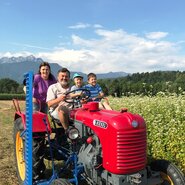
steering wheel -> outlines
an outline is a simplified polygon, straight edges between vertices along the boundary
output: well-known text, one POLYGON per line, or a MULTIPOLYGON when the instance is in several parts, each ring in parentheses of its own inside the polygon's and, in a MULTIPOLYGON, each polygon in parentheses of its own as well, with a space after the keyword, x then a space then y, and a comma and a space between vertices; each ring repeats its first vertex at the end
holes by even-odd
POLYGON ((84 100, 88 100, 91 95, 90 91, 86 89, 81 88, 79 89, 73 90, 68 92, 67 94, 66 92, 66 97, 65 102, 75 104, 79 104, 77 103, 81 104, 81 101, 84 100), (80 93, 80 94, 79 96, 75 96, 76 93, 80 93))

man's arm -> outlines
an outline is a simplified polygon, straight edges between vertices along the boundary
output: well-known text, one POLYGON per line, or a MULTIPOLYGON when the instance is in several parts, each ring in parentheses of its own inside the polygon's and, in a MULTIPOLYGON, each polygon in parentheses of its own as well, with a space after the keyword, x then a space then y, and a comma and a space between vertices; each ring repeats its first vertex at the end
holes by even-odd
POLYGON ((57 106, 60 102, 65 100, 66 96, 67 95, 61 95, 61 96, 55 99, 51 100, 50 100, 47 102, 48 106, 49 107, 53 107, 57 106))
POLYGON ((57 97, 57 93, 56 95, 57 92, 55 86, 51 85, 51 87, 50 85, 47 92, 47 96, 46 101, 48 105, 49 109, 51 107, 56 107, 60 102, 65 100, 66 96, 65 94, 61 94, 61 96, 57 97))

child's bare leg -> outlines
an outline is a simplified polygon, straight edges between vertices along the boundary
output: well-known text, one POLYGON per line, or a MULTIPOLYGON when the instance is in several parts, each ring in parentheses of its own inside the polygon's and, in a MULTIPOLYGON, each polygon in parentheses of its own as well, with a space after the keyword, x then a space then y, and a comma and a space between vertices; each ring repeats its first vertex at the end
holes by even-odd
POLYGON ((106 102, 101 103, 103 104, 104 109, 108 110, 112 110, 112 109, 108 103, 106 102))
POLYGON ((99 102, 99 109, 105 109, 105 108, 101 102, 99 102))

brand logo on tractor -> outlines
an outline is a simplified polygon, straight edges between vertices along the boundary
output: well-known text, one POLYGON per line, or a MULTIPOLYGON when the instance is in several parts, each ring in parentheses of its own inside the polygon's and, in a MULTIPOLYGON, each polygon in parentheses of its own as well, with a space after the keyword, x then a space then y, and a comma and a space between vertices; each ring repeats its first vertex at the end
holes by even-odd
POLYGON ((107 129, 108 126, 106 122, 104 122, 97 120, 93 120, 93 125, 94 125, 98 127, 100 127, 104 129, 107 129))

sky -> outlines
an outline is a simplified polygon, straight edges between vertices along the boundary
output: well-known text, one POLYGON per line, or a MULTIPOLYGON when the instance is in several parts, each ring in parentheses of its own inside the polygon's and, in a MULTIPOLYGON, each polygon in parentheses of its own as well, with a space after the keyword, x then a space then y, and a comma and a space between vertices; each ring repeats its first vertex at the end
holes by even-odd
POLYGON ((0 0, 0 58, 5 57, 13 57, 33 55, 51 63, 58 63, 63 67, 67 67, 69 70, 87 73, 92 72, 96 73, 119 72, 121 71, 129 73, 175 70, 185 71, 185 65, 185 1, 183 0, 0 0))

